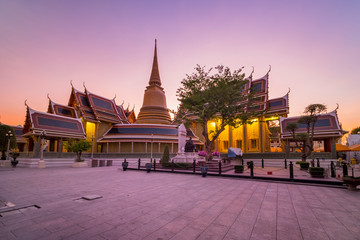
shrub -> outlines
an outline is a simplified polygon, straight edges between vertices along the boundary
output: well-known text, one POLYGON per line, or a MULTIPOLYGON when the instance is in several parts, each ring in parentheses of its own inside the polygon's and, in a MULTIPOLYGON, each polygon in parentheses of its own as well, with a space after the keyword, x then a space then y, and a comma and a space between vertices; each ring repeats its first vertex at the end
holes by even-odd
POLYGON ((298 164, 300 164, 300 169, 304 169, 304 170, 309 168, 309 163, 305 161, 302 161, 298 164))
POLYGON ((220 156, 220 153, 216 151, 211 154, 214 156, 220 156))
POLYGON ((310 175, 313 177, 324 177, 324 168, 320 167, 310 167, 309 170, 310 175))
POLYGON ((161 163, 163 167, 168 166, 170 162, 169 147, 170 146, 166 145, 164 151, 163 156, 161 160, 161 163))
POLYGON ((200 156, 206 156, 207 155, 205 151, 199 151, 198 154, 200 156))

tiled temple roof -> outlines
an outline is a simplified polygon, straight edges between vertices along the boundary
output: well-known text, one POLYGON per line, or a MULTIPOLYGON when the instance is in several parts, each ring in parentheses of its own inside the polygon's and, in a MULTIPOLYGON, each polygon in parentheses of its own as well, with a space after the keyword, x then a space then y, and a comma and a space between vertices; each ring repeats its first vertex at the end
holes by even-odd
POLYGON ((85 133, 83 125, 81 119, 69 117, 47 113, 37 111, 27 107, 27 115, 25 125, 29 126, 24 135, 24 136, 33 135, 40 135, 44 134, 49 137, 57 137, 80 138, 85 138, 85 133))

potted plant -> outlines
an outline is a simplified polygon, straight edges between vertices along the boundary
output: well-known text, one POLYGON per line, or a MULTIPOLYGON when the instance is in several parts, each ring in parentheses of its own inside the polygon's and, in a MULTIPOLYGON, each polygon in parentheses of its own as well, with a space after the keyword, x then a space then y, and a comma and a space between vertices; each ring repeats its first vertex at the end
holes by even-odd
POLYGON ((146 163, 145 166, 147 173, 150 173, 150 171, 152 167, 152 163, 146 163))
POLYGON ((128 163, 125 158, 124 162, 122 162, 123 171, 126 171, 128 167, 128 163))
POLYGON ((235 173, 243 173, 244 169, 244 166, 242 165, 234 165, 234 166, 235 173))
POLYGON ((300 170, 308 170, 309 168, 309 162, 303 161, 298 161, 295 163, 300 165, 300 170))
POLYGON ((357 190, 357 186, 360 185, 360 177, 345 176, 343 177, 343 181, 347 186, 348 184, 348 190, 355 191, 357 190))
POLYGON ((208 170, 208 166, 202 166, 201 165, 200 170, 202 174, 202 177, 206 177, 207 175, 208 170))
POLYGON ((15 159, 20 155, 20 154, 18 149, 15 149, 13 150, 9 153, 10 155, 13 159, 12 161, 11 159, 11 165, 15 168, 19 161, 15 159))
POLYGON ((75 152, 76 154, 76 159, 74 163, 73 162, 72 167, 87 167, 87 162, 86 164, 82 158, 81 159, 82 152, 88 150, 91 146, 91 142, 87 140, 83 139, 78 140, 72 139, 71 139, 65 144, 65 148, 70 152, 75 152))
POLYGON ((311 177, 318 178, 324 178, 324 168, 320 167, 309 167, 309 172, 311 176, 311 177))

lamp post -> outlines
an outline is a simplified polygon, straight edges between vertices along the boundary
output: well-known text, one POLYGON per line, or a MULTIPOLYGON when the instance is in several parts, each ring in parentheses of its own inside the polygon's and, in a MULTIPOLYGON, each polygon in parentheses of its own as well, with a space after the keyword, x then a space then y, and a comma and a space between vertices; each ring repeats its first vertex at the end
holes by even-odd
POLYGON ((151 160, 152 162, 153 152, 153 134, 151 134, 151 160))
POLYGON ((13 135, 11 131, 7 131, 9 132, 4 135, 8 138, 7 153, 7 160, 9 160, 9 156, 10 142, 11 138, 13 135))

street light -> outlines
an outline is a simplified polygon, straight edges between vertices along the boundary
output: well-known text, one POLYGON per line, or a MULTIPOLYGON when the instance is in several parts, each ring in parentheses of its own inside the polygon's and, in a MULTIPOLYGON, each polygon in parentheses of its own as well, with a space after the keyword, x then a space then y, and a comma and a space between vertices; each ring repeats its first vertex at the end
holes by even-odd
POLYGON ((151 161, 152 163, 153 151, 153 134, 151 134, 151 161))
POLYGON ((7 153, 7 160, 9 160, 9 154, 10 144, 10 140, 13 135, 11 131, 9 130, 7 134, 6 132, 5 136, 8 138, 7 153))

